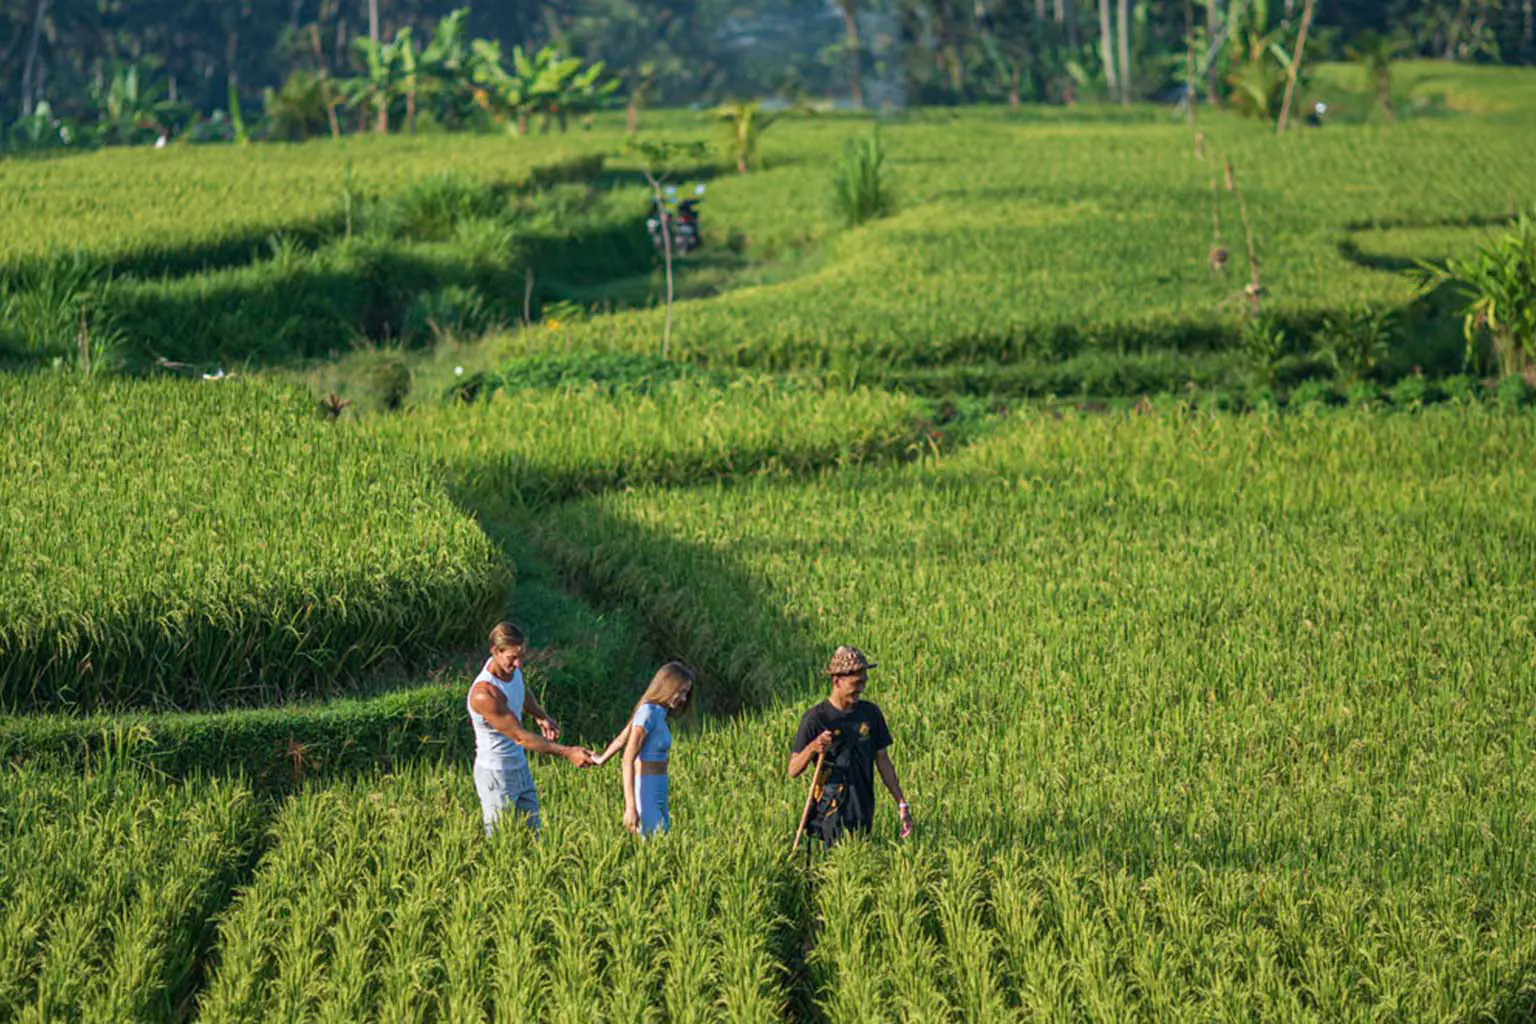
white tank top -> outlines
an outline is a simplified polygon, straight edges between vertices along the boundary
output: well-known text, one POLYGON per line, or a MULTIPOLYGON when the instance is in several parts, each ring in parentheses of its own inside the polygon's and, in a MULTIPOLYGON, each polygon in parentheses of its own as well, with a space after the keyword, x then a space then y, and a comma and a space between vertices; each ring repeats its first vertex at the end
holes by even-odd
POLYGON ((526 766, 526 757, 522 748, 491 726, 485 718, 474 710, 471 701, 475 685, 486 681, 504 694, 509 712, 521 723, 525 692, 524 680, 520 669, 515 669, 512 678, 505 682, 491 673, 491 662, 489 658, 472 685, 465 700, 475 737, 476 751, 475 764, 497 768, 514 768, 526 766))

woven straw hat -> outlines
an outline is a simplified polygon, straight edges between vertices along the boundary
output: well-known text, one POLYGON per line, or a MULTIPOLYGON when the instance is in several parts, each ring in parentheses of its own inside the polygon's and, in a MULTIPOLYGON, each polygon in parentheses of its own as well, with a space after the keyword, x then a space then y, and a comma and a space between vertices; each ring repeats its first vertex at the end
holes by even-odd
POLYGON ((854 674, 877 667, 876 663, 869 661, 865 654, 856 647, 845 645, 838 647, 824 671, 825 675, 834 677, 854 674))

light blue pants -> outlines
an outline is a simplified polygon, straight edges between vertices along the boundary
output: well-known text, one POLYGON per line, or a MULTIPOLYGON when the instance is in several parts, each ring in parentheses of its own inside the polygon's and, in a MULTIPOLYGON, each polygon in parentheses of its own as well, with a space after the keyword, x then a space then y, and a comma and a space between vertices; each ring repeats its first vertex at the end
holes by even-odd
POLYGON ((538 833, 540 827, 539 800, 527 764, 510 768, 476 763, 473 773, 481 804, 484 827, 487 836, 492 835, 498 820, 504 811, 510 809, 525 819, 529 828, 538 833))
POLYGON ((665 775, 649 775, 637 774, 634 779, 636 804, 639 815, 640 833, 643 837, 657 831, 668 832, 670 828, 669 801, 669 777, 665 775))

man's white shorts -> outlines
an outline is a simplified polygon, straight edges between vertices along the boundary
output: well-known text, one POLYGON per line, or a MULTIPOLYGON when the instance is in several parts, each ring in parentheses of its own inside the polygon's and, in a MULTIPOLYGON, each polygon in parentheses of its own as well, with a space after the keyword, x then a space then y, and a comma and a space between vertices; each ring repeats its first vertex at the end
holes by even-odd
POLYGON ((485 765, 476 762, 473 773, 482 808, 482 814, 486 835, 490 836, 502 814, 509 809, 525 819, 528 826, 536 832, 540 827, 539 800, 528 765, 507 766, 485 765))

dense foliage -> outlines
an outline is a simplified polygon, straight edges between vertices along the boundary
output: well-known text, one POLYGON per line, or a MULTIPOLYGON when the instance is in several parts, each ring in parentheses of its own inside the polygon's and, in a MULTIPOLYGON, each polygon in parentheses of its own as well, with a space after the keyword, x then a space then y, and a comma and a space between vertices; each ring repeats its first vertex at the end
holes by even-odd
MULTIPOLYGON (((612 97, 635 112, 641 105, 781 94, 837 95, 860 105, 1022 100, 1070 102, 1083 95, 1144 99, 1190 83, 1213 98, 1266 108, 1279 101, 1306 5, 1302 0, 1046 0, 994 6, 943 0, 779 0, 745 9, 715 0, 583 0, 574 4, 496 3, 458 12, 441 0, 373 0, 363 5, 314 0, 256 9, 198 0, 118 3, 107 10, 81 0, 13 0, 0 6, 0 103, 13 145, 122 144, 176 134, 205 141, 391 129, 490 127, 496 120, 525 127, 531 117, 564 123, 612 97)), ((1321 0, 1310 33, 1312 54, 1384 68, 1398 55, 1522 64, 1536 59, 1536 18, 1530 0, 1321 0)))

